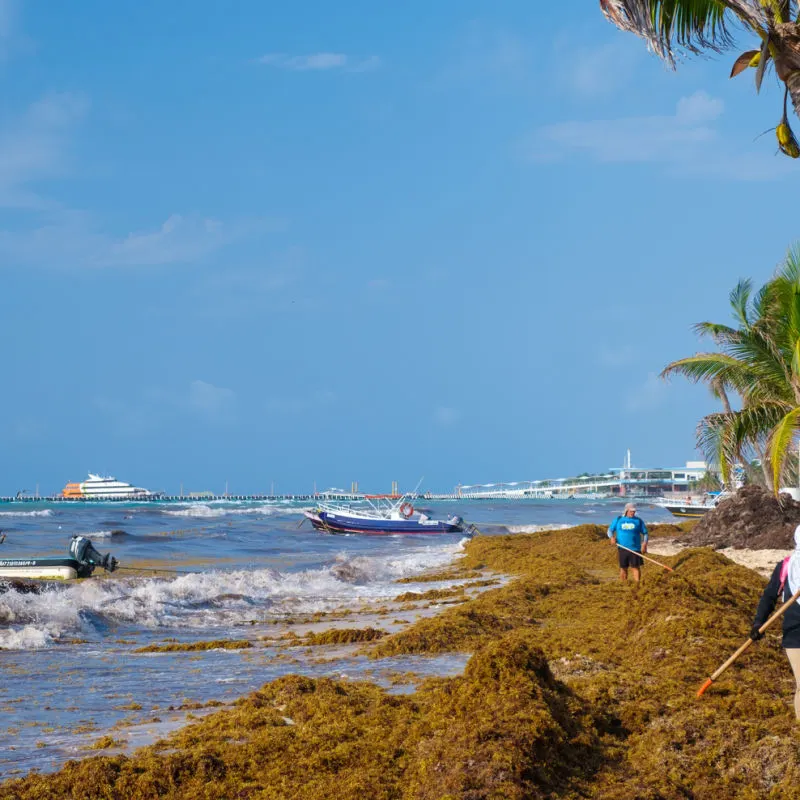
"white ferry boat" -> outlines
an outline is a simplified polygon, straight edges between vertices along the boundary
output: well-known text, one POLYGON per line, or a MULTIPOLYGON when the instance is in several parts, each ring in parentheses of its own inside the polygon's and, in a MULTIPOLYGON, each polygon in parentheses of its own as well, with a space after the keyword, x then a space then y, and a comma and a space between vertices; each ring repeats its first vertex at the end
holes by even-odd
POLYGON ((157 497, 158 493, 120 481, 111 476, 105 476, 89 473, 87 480, 79 483, 68 483, 61 492, 64 498, 91 500, 150 499, 157 497))

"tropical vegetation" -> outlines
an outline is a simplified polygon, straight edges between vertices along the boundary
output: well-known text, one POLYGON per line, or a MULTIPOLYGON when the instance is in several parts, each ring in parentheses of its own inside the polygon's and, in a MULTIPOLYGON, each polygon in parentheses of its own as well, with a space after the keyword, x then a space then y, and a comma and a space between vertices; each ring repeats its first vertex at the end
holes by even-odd
POLYGON ((703 321, 694 326, 696 333, 711 340, 719 350, 699 353, 667 364, 661 376, 681 375, 692 381, 706 384, 722 404, 724 410, 706 415, 697 426, 698 444, 711 462, 719 464, 724 481, 730 485, 733 465, 759 459, 766 486, 777 491, 794 461, 788 457, 800 426, 800 245, 791 249, 774 277, 754 294, 751 280, 741 280, 729 295, 735 326, 703 321))
POLYGON ((710 492, 720 490, 722 486, 719 479, 715 473, 707 470, 699 480, 689 482, 689 488, 691 491, 710 492))
POLYGON ((786 100, 791 99, 796 114, 800 117, 800 2, 796 0, 600 0, 601 8, 607 18, 623 30, 632 32, 645 39, 650 49, 674 67, 676 51, 698 53, 709 50, 719 52, 735 47, 732 30, 743 30, 756 47, 740 54, 733 64, 731 78, 750 68, 754 68, 756 89, 760 90, 765 72, 773 65, 778 80, 784 85, 784 92, 781 117, 775 128, 779 148, 786 156, 800 158, 800 146, 788 120, 786 100))

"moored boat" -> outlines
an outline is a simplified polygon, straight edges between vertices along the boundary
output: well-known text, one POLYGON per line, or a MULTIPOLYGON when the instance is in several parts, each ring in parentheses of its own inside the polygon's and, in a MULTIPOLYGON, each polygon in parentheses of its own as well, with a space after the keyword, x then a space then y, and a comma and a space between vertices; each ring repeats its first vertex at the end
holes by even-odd
POLYGON ((117 567, 118 561, 109 554, 102 555, 94 547, 89 539, 83 536, 74 536, 71 541, 67 557, 46 557, 0 558, 0 578, 62 580, 89 577, 98 566, 112 573, 117 567))
POLYGON ((700 518, 710 511, 716 508, 720 501, 730 496, 729 493, 710 493, 707 497, 700 501, 695 500, 690 496, 682 503, 673 499, 665 499, 658 501, 652 501, 657 505, 667 510, 675 516, 681 517, 700 518))
POLYGON ((461 517, 452 516, 445 520, 432 519, 424 512, 415 509, 409 500, 400 497, 397 502, 382 508, 368 500, 367 505, 360 507, 321 503, 315 509, 302 512, 317 530, 332 533, 398 534, 472 533, 472 526, 466 525, 461 517))

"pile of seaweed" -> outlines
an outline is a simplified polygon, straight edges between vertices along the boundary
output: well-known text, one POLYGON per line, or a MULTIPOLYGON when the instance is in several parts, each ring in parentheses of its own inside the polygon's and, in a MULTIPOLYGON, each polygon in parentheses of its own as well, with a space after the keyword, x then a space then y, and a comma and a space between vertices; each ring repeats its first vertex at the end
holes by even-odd
POLYGON ((72 762, 53 775, 32 775, 0 785, 0 798, 305 798, 449 798, 609 798, 619 800, 670 798, 783 798, 800 796, 800 733, 791 710, 793 682, 776 634, 769 633, 699 699, 695 695, 703 680, 745 639, 764 580, 709 549, 691 549, 664 560, 676 569, 672 574, 647 564, 640 588, 617 582, 616 552, 600 527, 587 525, 567 530, 498 537, 475 537, 459 567, 463 574, 503 573, 516 579, 363 647, 375 659, 398 653, 473 652, 463 676, 426 680, 413 694, 394 696, 370 683, 288 676, 132 755, 98 756, 72 762))
POLYGON ((777 497, 765 488, 755 485, 743 486, 734 496, 721 501, 715 509, 706 513, 682 541, 693 546, 711 546, 717 549, 726 547, 756 549, 794 549, 794 531, 800 522, 800 504, 784 493, 777 497))

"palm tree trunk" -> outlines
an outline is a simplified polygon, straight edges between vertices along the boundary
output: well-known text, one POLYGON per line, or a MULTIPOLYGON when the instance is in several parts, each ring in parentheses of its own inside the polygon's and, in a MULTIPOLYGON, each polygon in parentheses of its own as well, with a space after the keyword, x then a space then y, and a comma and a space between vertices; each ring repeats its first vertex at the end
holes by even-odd
POLYGON ((770 492, 774 492, 771 462, 767 454, 766 450, 759 453, 762 472, 767 490, 770 492))
POLYGON ((800 22, 789 22, 774 26, 775 30, 770 39, 775 42, 775 62, 776 72, 780 80, 785 82, 796 114, 800 119, 800 22))
POLYGON ((715 393, 722 403, 725 413, 731 416, 732 410, 724 385, 721 381, 714 381, 712 385, 715 393))
POLYGON ((798 69, 789 74, 786 80, 786 85, 789 90, 789 95, 795 110, 796 115, 800 118, 800 69, 798 69))

